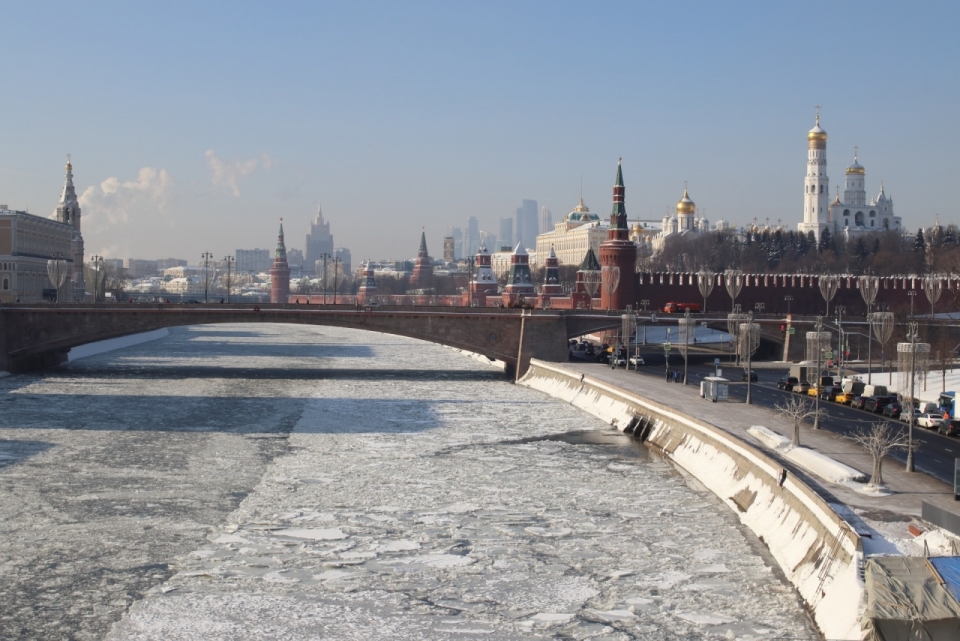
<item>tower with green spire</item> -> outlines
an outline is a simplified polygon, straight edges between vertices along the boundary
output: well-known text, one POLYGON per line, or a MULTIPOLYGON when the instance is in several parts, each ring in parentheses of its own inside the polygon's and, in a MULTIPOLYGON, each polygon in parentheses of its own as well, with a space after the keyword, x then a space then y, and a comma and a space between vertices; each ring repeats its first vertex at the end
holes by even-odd
POLYGON ((422 230, 421 239, 418 254, 410 280, 411 287, 418 288, 429 287, 432 280, 433 273, 431 260, 428 252, 425 234, 425 230, 422 230))
POLYGON ((280 303, 285 304, 289 302, 290 276, 290 269, 288 264, 284 239, 284 233, 281 220, 273 265, 270 270, 271 282, 271 303, 280 303))
POLYGON ((629 231, 625 206, 625 190, 622 173, 621 158, 618 162, 616 179, 613 191, 613 203, 607 239, 599 248, 601 272, 601 305, 604 310, 623 309, 628 305, 634 305, 636 301, 636 290, 635 277, 637 253, 637 247, 629 238, 629 231))

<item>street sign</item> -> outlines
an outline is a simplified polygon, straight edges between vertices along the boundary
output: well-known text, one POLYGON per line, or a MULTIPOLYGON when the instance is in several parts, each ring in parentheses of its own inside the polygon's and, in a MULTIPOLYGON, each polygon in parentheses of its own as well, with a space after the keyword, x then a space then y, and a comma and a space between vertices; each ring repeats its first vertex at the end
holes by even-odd
POLYGON ((714 363, 715 367, 720 365, 720 360, 722 360, 718 357, 717 357, 714 359, 714 363))
POLYGON ((789 327, 787 333, 790 335, 795 335, 796 331, 796 328, 792 327, 789 327))
POLYGON ((827 350, 825 353, 825 358, 830 359, 832 359, 834 354, 832 350, 827 350))
POLYGON ((663 344, 664 350, 665 351, 669 352, 670 351, 672 346, 671 343, 668 342, 663 344))

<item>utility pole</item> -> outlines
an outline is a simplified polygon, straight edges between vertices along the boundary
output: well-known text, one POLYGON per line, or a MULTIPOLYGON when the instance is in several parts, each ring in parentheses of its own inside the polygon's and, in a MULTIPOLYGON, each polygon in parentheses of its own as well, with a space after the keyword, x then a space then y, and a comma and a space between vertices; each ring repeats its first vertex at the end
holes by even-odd
POLYGON ((787 313, 789 316, 790 312, 790 305, 794 298, 792 295, 788 295, 784 297, 784 299, 787 304, 787 313))
POLYGON ((334 284, 334 305, 338 304, 337 303, 337 288, 338 266, 339 264, 343 264, 338 254, 334 260, 334 269, 335 273, 334 284))
POLYGON ((908 404, 910 415, 908 426, 908 449, 906 467, 906 472, 914 472, 914 457, 913 430, 915 418, 913 408, 915 388, 916 364, 916 342, 919 337, 918 326, 918 322, 910 322, 907 337, 910 341, 911 353, 910 390, 910 396, 908 404))
POLYGON ((99 302, 99 292, 100 272, 100 268, 103 264, 103 256, 95 255, 91 257, 95 270, 94 295, 94 301, 95 303, 99 302))
POLYGON ((815 379, 817 387, 817 393, 815 397, 815 412, 814 429, 820 429, 820 413, 819 409, 820 401, 820 388, 821 362, 823 350, 821 334, 823 325, 822 320, 822 316, 818 315, 815 325, 815 330, 817 334, 817 370, 815 379))
POLYGON ((229 256, 224 257, 224 261, 227 267, 227 282, 226 286, 227 292, 227 303, 230 304, 231 286, 231 263, 235 262, 234 256, 229 256))
POLYGON ((323 304, 326 305, 326 294, 327 272, 326 266, 327 260, 330 256, 330 255, 324 252, 321 256, 323 260, 322 280, 323 296, 323 304))
POLYGON ((836 361, 837 365, 837 372, 838 378, 842 378, 841 364, 844 358, 844 335, 842 327, 842 316, 845 311, 845 306, 839 305, 834 307, 838 314, 838 321, 839 342, 836 361))

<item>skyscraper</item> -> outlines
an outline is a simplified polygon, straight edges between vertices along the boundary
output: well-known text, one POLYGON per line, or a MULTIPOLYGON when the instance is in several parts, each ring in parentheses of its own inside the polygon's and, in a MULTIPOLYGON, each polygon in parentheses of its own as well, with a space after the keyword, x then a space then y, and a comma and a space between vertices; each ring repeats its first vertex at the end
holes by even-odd
POLYGON ((540 208, 539 230, 539 234, 543 234, 552 231, 553 225, 552 214, 549 209, 544 206, 540 208))
POLYGON ((330 232, 330 224, 324 221, 320 206, 318 204, 318 211, 311 225, 310 230, 306 237, 306 244, 303 269, 308 272, 314 269, 315 265, 318 260, 322 260, 324 254, 328 255, 328 260, 332 259, 334 251, 334 245, 333 238, 330 232))
POLYGON ((446 235, 454 239, 454 254, 455 260, 463 257, 463 235, 462 230, 458 227, 449 227, 446 235))
MULTIPOLYGON (((499 242, 504 245, 513 246, 513 238, 514 240, 513 228, 514 218, 500 218, 499 223, 499 242)), ((486 247, 491 253, 497 251, 497 247, 486 247)))
POLYGON ((521 243, 525 247, 534 248, 539 231, 538 208, 536 200, 523 199, 521 208, 517 208, 515 230, 517 243, 521 243))
POLYGON ((471 216, 468 220, 466 232, 464 236, 463 256, 474 256, 477 252, 480 242, 478 221, 476 217, 471 216))

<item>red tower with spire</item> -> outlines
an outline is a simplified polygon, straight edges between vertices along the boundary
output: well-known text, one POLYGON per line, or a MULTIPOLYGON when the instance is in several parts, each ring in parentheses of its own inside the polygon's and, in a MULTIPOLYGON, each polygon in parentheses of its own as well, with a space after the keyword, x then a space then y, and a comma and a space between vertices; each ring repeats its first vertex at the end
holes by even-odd
POLYGON ((603 309, 623 309, 628 305, 636 305, 635 270, 637 255, 636 245, 629 238, 629 231, 624 203, 625 191, 622 174, 621 159, 618 163, 616 180, 613 190, 613 204, 607 240, 600 245, 599 254, 602 275, 601 294, 601 305, 603 309), (610 287, 615 281, 617 287, 610 287))
POLYGON ((414 264, 413 272, 410 278, 410 285, 413 287, 421 287, 430 283, 433 274, 431 260, 428 253, 425 235, 425 231, 422 231, 420 246, 418 252, 418 256, 414 264))
POLYGON ((289 299, 290 279, 290 269, 287 260, 284 238, 284 234, 281 221, 278 237, 277 246, 273 265, 270 270, 271 282, 271 303, 288 303, 289 299))

